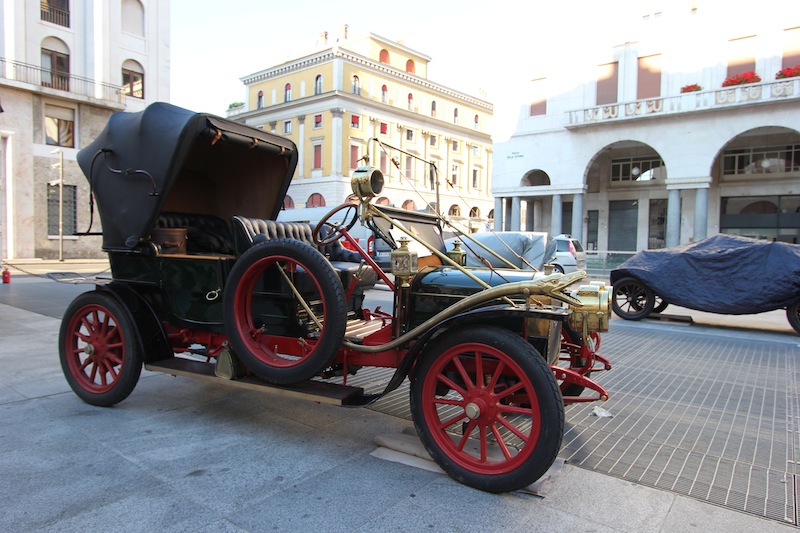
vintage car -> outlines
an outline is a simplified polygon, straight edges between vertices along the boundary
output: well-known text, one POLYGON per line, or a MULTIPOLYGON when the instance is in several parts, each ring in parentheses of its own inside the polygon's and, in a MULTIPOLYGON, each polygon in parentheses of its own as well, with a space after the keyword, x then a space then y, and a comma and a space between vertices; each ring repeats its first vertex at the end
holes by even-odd
POLYGON ((108 407, 125 399, 134 389, 142 368, 347 406, 366 406, 410 379, 410 405, 415 427, 432 457, 450 476, 468 485, 491 492, 513 491, 534 482, 548 470, 559 451, 564 427, 564 402, 606 400, 609 394, 589 374, 611 367, 596 351, 610 315, 609 292, 603 284, 574 285, 585 273, 563 275, 547 271, 467 269, 457 251, 445 252, 440 217, 375 206, 371 201, 383 186, 383 175, 376 168, 362 167, 352 177, 352 188, 359 201, 336 207, 316 225, 276 220, 297 164, 298 150, 290 140, 217 117, 157 102, 139 113, 115 113, 97 139, 78 153, 78 161, 91 186, 102 226, 102 244, 110 259, 111 277, 93 280, 96 288, 75 298, 63 317, 59 342, 61 364, 68 383, 82 401, 108 407), (393 243, 391 275, 381 270, 348 233, 357 222, 400 231, 408 237, 393 243), (347 383, 363 366, 395 369, 382 391, 370 394, 347 383), (393 312, 364 307, 366 293, 378 280, 393 291, 393 312), (342 247, 344 239, 356 252, 342 247))
POLYGON ((670 248, 640 251, 610 273, 610 281, 613 287, 612 308, 617 315, 628 320, 640 320, 654 313, 662 313, 670 303, 683 307, 712 313, 738 315, 759 313, 779 309, 786 309, 788 322, 800 334, 800 245, 760 240, 732 235, 720 234, 699 241, 670 248))

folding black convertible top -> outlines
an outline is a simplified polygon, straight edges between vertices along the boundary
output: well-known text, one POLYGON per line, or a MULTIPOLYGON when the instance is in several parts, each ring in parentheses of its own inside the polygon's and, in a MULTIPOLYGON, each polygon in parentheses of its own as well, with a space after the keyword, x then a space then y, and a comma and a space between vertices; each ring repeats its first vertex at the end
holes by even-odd
POLYGON ((146 237, 160 211, 172 211, 211 214, 227 219, 234 214, 269 219, 276 219, 297 164, 297 148, 290 140, 209 114, 197 113, 165 103, 154 103, 141 112, 115 112, 96 140, 77 154, 78 163, 89 181, 96 199, 103 231, 103 249, 132 249, 146 237))

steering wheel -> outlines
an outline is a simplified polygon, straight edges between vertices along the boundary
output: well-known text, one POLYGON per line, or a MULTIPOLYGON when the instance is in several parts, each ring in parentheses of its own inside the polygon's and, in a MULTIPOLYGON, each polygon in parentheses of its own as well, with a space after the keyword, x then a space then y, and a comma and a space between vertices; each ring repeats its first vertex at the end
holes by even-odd
POLYGON ((312 236, 313 241, 318 245, 325 245, 330 244, 338 240, 342 237, 342 231, 346 231, 350 230, 358 219, 358 204, 344 203, 335 208, 329 212, 318 222, 313 231, 312 236), (331 228, 328 234, 323 236, 321 232, 323 227, 331 228), (330 220, 341 212, 334 222, 330 220))

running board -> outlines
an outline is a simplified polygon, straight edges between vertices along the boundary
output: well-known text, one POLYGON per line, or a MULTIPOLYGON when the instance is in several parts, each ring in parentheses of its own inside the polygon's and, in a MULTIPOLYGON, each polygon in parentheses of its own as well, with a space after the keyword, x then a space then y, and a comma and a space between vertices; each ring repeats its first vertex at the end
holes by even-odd
POLYGON ((311 400, 316 402, 342 406, 352 402, 354 398, 363 396, 363 388, 315 381, 306 381, 298 384, 288 385, 277 385, 268 383, 255 376, 249 376, 232 380, 216 376, 213 364, 175 357, 144 365, 146 370, 179 376, 227 384, 251 390, 257 390, 289 397, 311 400))

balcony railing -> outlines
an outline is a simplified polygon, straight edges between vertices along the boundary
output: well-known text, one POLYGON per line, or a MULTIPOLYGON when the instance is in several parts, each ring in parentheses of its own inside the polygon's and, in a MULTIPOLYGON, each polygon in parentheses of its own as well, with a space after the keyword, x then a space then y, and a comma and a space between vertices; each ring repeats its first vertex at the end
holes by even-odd
POLYGON ((51 5, 50 2, 42 1, 40 4, 41 16, 41 20, 49 22, 66 27, 70 27, 70 11, 67 9, 60 9, 51 5))
POLYGON ((83 96, 123 104, 125 103, 125 96, 122 92, 121 87, 65 73, 44 69, 40 67, 2 58, 0 58, 0 78, 65 91, 75 95, 83 96))
POLYGON ((712 90, 693 92, 678 95, 640 100, 624 103, 617 103, 570 111, 566 112, 566 128, 572 128, 652 117, 713 110, 773 102, 796 101, 800 99, 800 76, 767 82, 735 86, 712 90))

